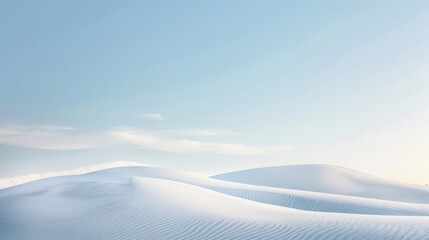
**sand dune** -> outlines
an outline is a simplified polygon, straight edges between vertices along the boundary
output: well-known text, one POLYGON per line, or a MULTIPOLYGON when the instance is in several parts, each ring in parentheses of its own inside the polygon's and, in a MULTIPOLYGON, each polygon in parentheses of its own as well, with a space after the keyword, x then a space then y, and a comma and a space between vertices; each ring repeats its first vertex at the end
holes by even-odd
POLYGON ((429 217, 428 205, 424 204, 407 203, 349 196, 240 184, 207 178, 192 174, 154 167, 117 167, 95 172, 76 175, 51 177, 0 190, 0 239, 429 239, 429 217), (379 216, 380 211, 388 211, 389 215, 408 215, 406 216, 379 216), (348 209, 354 209, 355 214, 342 213, 348 209), (313 211, 297 210, 308 208, 313 211))
POLYGON ((359 197, 328 194, 324 193, 293 190, 258 186, 246 184, 241 184, 202 177, 197 175, 183 172, 166 169, 151 167, 126 167, 122 168, 115 168, 101 171, 93 174, 102 175, 108 177, 115 176, 130 177, 137 176, 164 179, 191 184, 234 196, 269 204, 311 211, 332 212, 383 215, 427 216, 429 215, 429 206, 424 204, 418 204, 397 202, 375 199, 370 199, 359 197))
POLYGON ((213 176, 213 178, 229 181, 264 186, 310 191, 345 195, 396 201, 416 203, 429 203, 429 187, 402 183, 373 176, 342 167, 326 165, 309 165, 298 165, 274 167, 252 169, 222 174, 213 176))

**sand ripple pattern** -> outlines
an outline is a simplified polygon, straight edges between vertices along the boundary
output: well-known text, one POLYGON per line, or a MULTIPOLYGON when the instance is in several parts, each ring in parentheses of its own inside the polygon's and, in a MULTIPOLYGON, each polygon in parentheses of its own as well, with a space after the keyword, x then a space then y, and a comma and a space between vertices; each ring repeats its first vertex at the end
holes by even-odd
POLYGON ((429 240, 429 216, 414 216, 422 213, 410 210, 374 207, 336 201, 334 194, 332 201, 293 196, 282 193, 235 187, 231 188, 228 184, 223 187, 218 183, 209 185, 210 181, 196 181, 192 184, 182 176, 175 177, 184 181, 167 179, 160 177, 130 177, 126 174, 121 176, 91 174, 78 176, 51 178, 0 191, 0 239, 8 240, 41 239, 47 240, 104 239, 126 240, 133 239, 232 239, 236 240, 253 239, 300 239, 304 240, 343 239, 416 239, 429 240), (366 214, 347 214, 338 212, 357 212, 366 214), (387 216, 393 214, 406 214, 410 216, 387 216), (304 211, 296 209, 312 210, 304 211))

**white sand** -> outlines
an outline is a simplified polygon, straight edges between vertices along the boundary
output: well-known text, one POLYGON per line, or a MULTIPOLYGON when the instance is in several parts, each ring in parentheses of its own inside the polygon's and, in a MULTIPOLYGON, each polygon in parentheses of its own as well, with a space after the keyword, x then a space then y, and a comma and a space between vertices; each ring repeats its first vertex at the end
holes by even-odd
POLYGON ((429 189, 427 186, 402 183, 373 176, 342 167, 326 165, 307 164, 309 165, 297 165, 276 167, 260 168, 234 172, 213 176, 213 178, 236 182, 265 186, 300 190, 320 192, 372 198, 396 201, 420 203, 429 204, 429 189))
MULTIPOLYGON (((52 177, 6 188, 0 191, 0 239, 429 239, 429 205, 414 203, 427 201, 424 187, 420 195, 415 195, 410 199, 398 199, 391 201, 395 194, 401 194, 405 191, 415 191, 414 185, 401 185, 403 188, 396 188, 397 184, 392 182, 390 191, 386 191, 385 200, 375 199, 368 194, 364 197, 348 196, 340 180, 337 184, 338 190, 333 183, 328 189, 338 194, 321 193, 313 186, 312 192, 236 183, 207 178, 196 175, 165 169, 143 166, 131 166, 127 162, 126 167, 117 167, 122 164, 113 164, 114 168, 89 173, 89 169, 81 169, 84 174, 52 177)), ((369 178, 367 186, 361 182, 362 191, 369 193, 376 178, 369 178)), ((280 171, 273 167, 272 178, 280 171)), ((384 180, 383 188, 388 188, 388 181, 384 180)), ((306 186, 310 185, 305 178, 301 177, 306 186)), ((307 170, 301 168, 303 175, 307 170)), ((256 179, 262 176, 252 175, 256 179)))

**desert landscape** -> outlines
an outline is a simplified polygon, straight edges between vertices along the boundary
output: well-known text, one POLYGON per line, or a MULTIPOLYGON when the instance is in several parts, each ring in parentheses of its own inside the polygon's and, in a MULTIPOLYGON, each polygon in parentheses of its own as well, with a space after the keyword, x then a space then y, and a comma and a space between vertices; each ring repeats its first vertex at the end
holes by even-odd
POLYGON ((0 0, 0 240, 365 240, 429 240, 429 0, 298 1, 276 0, 209 0, 205 1, 137 0, 0 0))
POLYGON ((245 170, 208 177, 190 173, 148 166, 130 162, 117 162, 49 174, 57 176, 35 175, 26 177, 3 179, 0 194, 0 239, 211 239, 429 239, 429 187, 401 183, 375 177, 337 166, 321 165, 294 165, 245 170))

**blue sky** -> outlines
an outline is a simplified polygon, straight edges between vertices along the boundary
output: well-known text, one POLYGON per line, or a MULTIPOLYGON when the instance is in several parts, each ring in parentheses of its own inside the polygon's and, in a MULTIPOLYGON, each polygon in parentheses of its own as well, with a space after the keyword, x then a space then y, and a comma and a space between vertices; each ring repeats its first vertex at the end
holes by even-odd
POLYGON ((429 123, 429 69, 429 2, 422 1, 200 1, 1 1, 0 9, 0 177, 80 166, 112 161, 135 161, 158 166, 208 173, 261 166, 312 163, 336 164, 403 181, 419 183, 429 182, 429 123))

